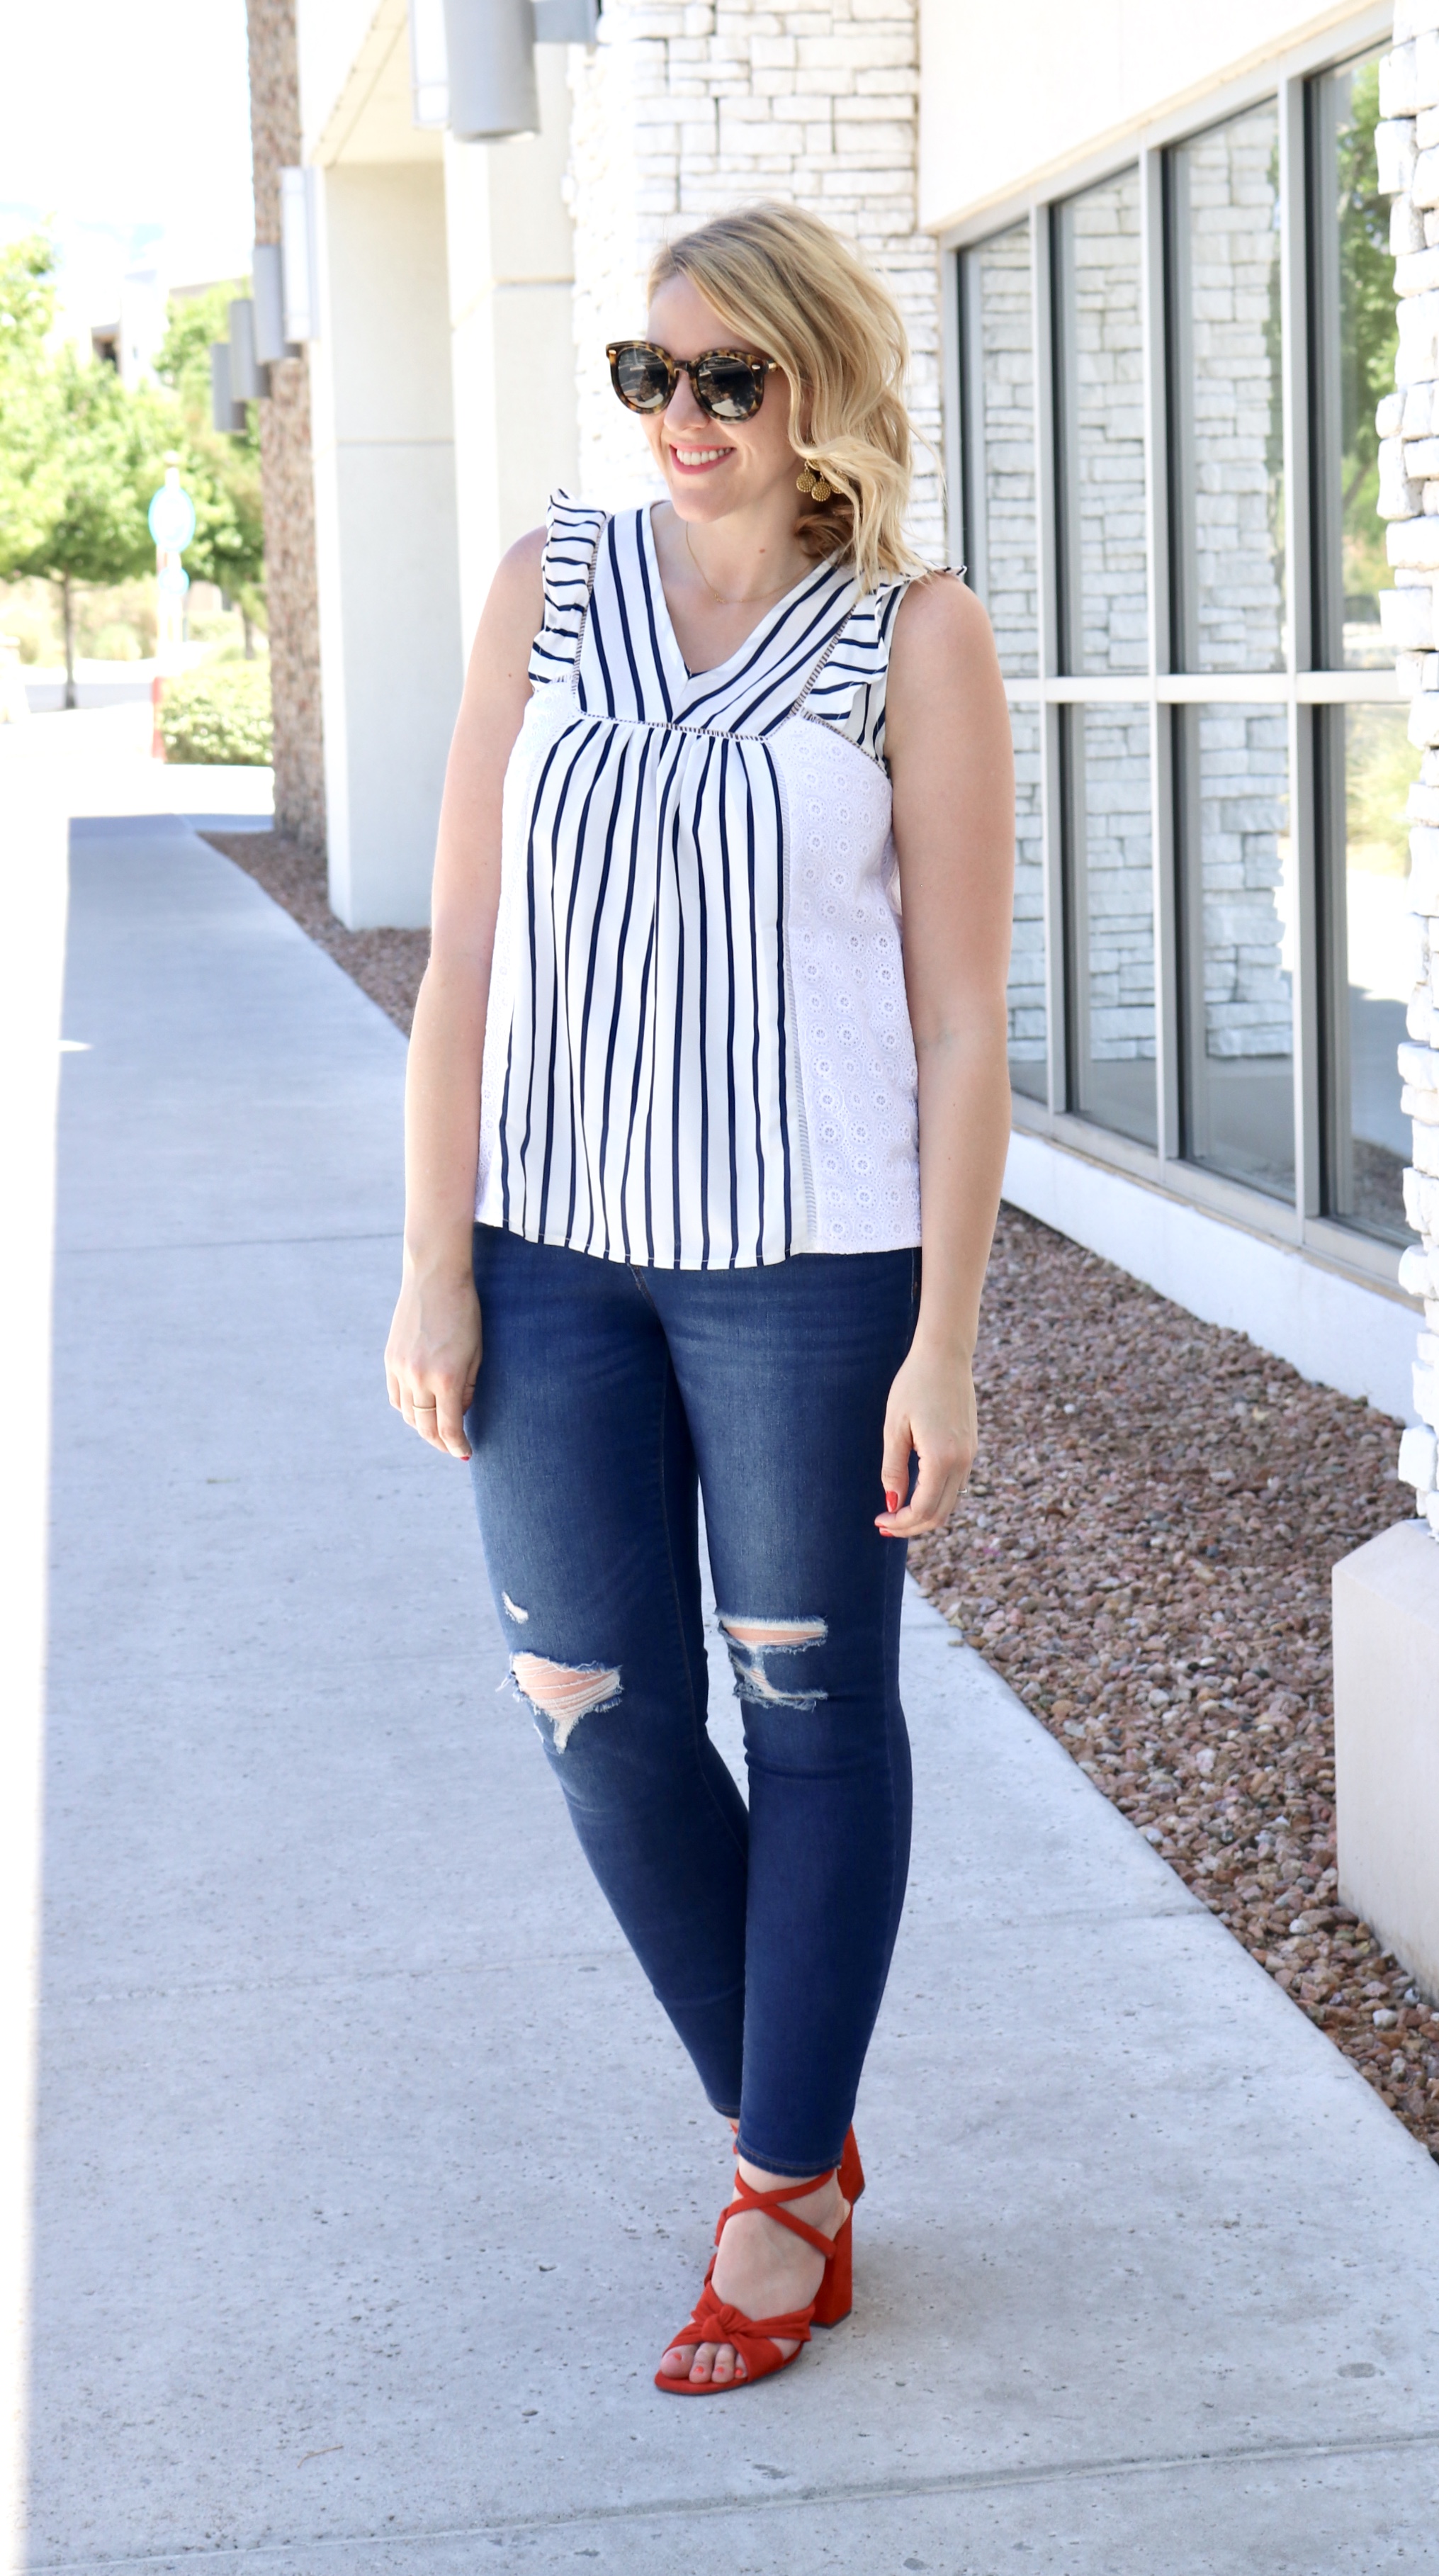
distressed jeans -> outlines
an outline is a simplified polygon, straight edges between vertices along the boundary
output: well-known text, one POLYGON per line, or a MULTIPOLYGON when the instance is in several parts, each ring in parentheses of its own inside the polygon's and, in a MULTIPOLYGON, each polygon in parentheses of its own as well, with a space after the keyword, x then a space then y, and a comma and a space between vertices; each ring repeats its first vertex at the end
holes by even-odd
POLYGON ((905 1546, 876 1532, 887 1390, 910 1345, 919 1298, 917 1252, 796 1256, 768 1268, 695 1272, 633 1267, 479 1225, 474 1258, 485 1354, 467 1425, 484 1553, 518 1691, 529 1706, 588 1862, 718 2112, 738 2118, 744 2157, 776 2173, 806 2177, 838 2161, 884 1987, 905 1895, 912 1783, 897 1671, 905 1546), (744 1719, 748 1805, 708 1734, 697 1500, 702 1491, 711 1568, 744 1719))

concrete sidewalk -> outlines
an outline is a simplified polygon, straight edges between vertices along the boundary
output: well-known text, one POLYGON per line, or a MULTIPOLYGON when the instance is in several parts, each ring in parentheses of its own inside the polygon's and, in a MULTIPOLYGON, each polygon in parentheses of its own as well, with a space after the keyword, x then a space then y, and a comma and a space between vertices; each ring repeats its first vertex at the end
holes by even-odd
POLYGON ((424 1453, 387 1411, 378 1363, 397 1268, 400 1038, 251 882, 175 820, 76 825, 63 1086, 52 1673, 35 2298, 32 2565, 53 2570, 251 2564, 307 2576, 470 2576, 475 2569, 982 2575, 1024 2563, 1057 2576, 1351 2576, 1439 2563, 1439 2173, 1368 2089, 917 1596, 905 1640, 919 1817, 912 1896, 858 2124, 872 2184, 857 2221, 857 2313, 780 2381, 703 2405, 662 2399, 649 2375, 697 2289, 729 2161, 720 2132, 585 1873, 529 1724, 505 1691, 464 1477, 424 1453))

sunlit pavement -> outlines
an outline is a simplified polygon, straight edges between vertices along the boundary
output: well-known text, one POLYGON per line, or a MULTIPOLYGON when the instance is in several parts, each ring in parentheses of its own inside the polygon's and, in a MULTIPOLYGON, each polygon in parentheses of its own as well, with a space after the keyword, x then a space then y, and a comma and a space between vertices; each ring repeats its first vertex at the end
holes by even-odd
POLYGON ((268 821, 273 805, 273 778, 269 768, 168 764, 150 757, 153 719, 147 682, 141 694, 121 694, 119 683, 105 704, 35 714, 28 723, 0 725, 0 798, 7 782, 21 766, 37 768, 71 817, 191 814, 214 819, 268 821))
MULTIPOLYGON (((79 730, 129 717, 72 718, 74 827, 59 1163, 50 1701, 34 2259, 31 2564, 49 2569, 190 2568, 216 2558, 303 2571, 626 2570, 940 2571, 1365 2576, 1428 2564, 1439 2499, 1439 2172, 1343 2061, 917 1596, 905 1637, 918 1818, 912 1898, 859 2114, 870 2187, 857 2219, 856 2314, 777 2382, 704 2404, 661 2397, 650 2373, 697 2291, 727 2171, 726 2141, 584 1872, 529 1722, 506 1689, 462 1472, 425 1454, 387 1410, 378 1363, 398 1257, 401 1040, 386 1019, 166 802, 95 820, 107 755, 79 730)), ((717 1669, 722 1739, 734 1755, 734 1710, 717 1669)))

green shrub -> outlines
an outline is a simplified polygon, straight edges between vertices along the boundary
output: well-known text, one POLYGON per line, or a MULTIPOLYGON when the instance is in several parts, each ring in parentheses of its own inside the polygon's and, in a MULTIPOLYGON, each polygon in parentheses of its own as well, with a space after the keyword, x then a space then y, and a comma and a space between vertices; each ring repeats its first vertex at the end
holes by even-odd
POLYGON ((267 663, 204 664, 165 685, 160 712, 160 728, 168 761, 203 764, 269 765, 272 755, 271 698, 267 663))

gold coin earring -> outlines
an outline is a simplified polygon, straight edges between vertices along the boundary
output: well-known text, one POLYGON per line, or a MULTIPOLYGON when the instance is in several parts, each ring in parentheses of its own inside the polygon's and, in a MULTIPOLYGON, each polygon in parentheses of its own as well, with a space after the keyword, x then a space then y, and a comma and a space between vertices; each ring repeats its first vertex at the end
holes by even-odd
POLYGON ((802 494, 813 499, 818 504, 822 504, 831 497, 833 488, 826 480, 821 472, 806 461, 797 480, 796 488, 802 494))

